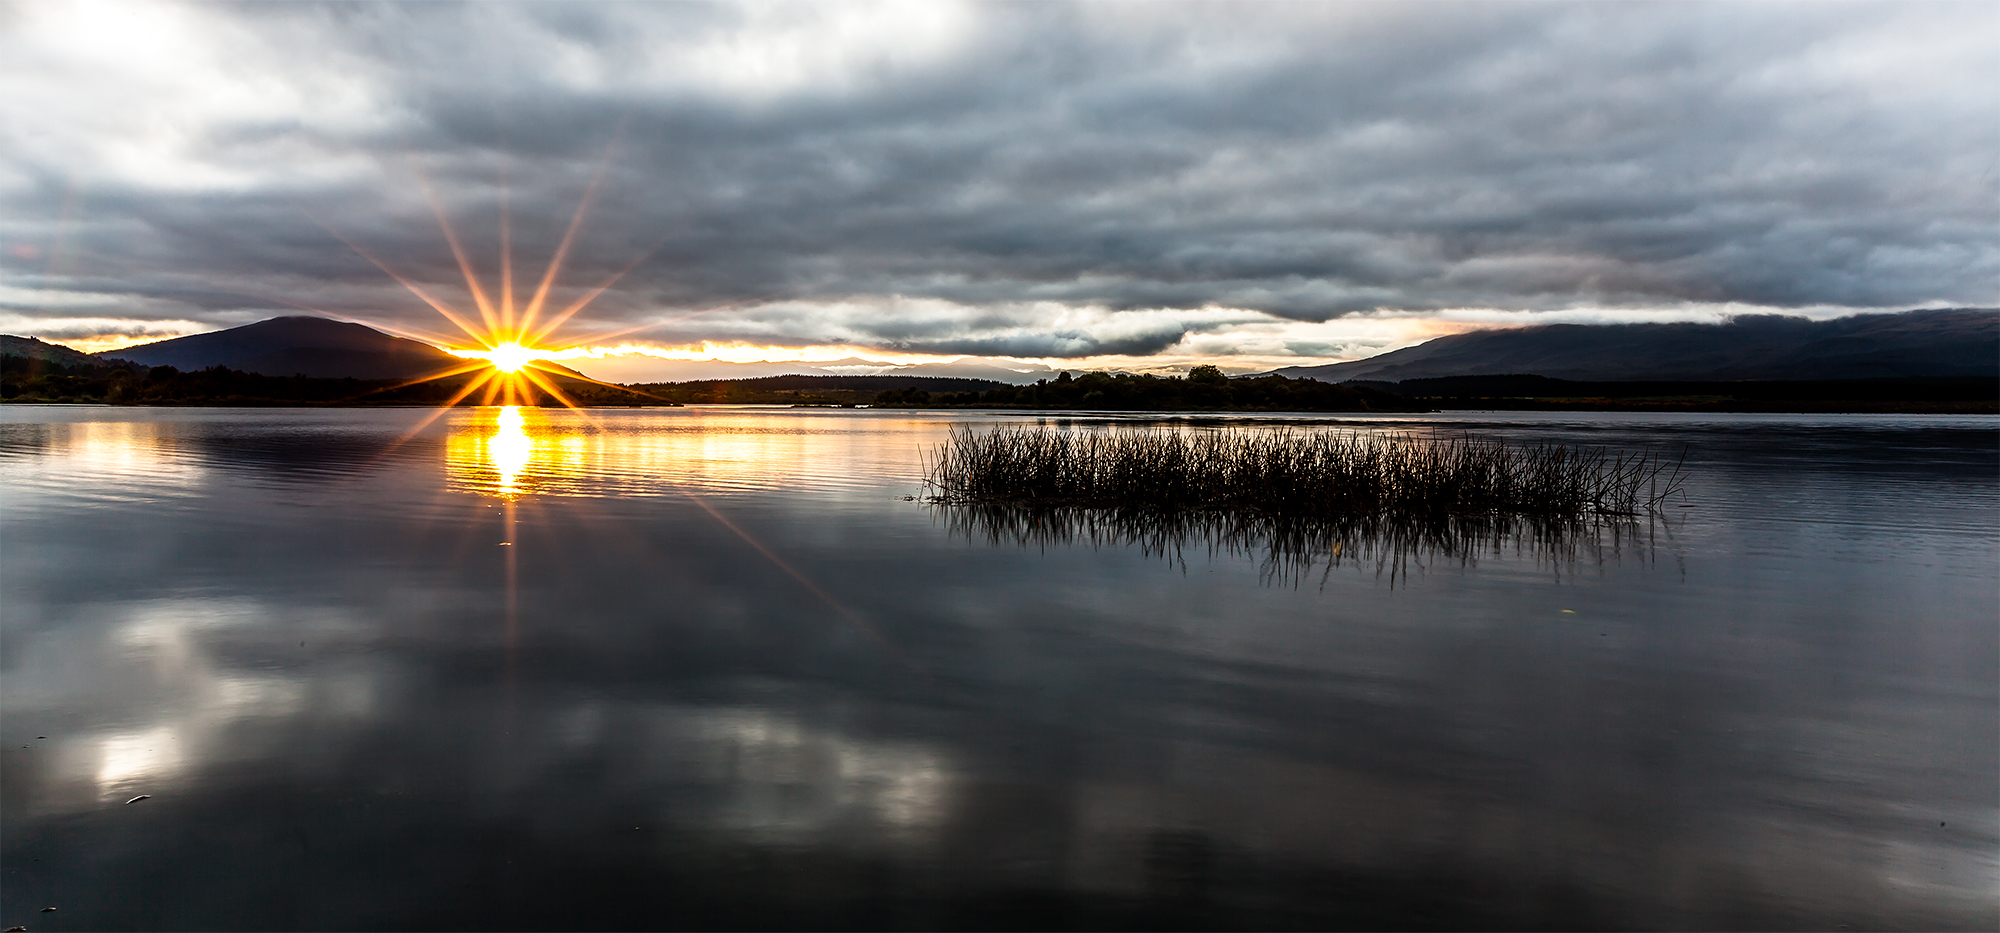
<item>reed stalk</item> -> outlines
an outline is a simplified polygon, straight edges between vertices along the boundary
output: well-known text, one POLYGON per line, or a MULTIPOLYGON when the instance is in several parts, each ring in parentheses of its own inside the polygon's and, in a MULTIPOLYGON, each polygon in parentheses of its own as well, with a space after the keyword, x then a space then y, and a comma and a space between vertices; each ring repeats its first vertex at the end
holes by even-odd
POLYGON ((961 426, 930 457, 926 481, 935 502, 950 504, 996 503, 1132 510, 1235 510, 1293 519, 1366 515, 1431 516, 1499 513, 1551 517, 1642 514, 1682 491, 1681 460, 1552 443, 1512 444, 1495 439, 1282 431, 1192 433, 1160 430, 1096 433, 1034 427, 998 428, 983 433, 961 426))

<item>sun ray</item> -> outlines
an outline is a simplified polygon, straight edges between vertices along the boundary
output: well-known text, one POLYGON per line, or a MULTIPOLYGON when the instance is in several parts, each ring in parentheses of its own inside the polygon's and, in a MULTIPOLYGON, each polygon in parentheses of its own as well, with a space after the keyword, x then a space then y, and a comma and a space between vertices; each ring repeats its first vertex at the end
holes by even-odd
POLYGON ((533 343, 539 343, 544 340, 565 322, 588 305, 651 255, 653 251, 645 253, 595 287, 582 298, 551 317, 549 322, 526 339, 533 343))
POLYGON ((680 490, 684 496, 737 536, 831 608, 856 628, 880 644, 896 652, 897 646, 872 625, 850 610, 819 585, 795 568, 762 542, 711 506, 701 497, 690 491, 680 490))
POLYGON ((580 407, 562 391, 552 380, 538 372, 525 368, 518 373, 518 377, 547 393, 565 407, 576 409, 580 407))
POLYGON ((449 400, 435 408, 431 414, 397 439, 388 449, 392 450, 414 437, 447 412, 451 410, 460 402, 483 384, 489 384, 496 378, 497 370, 490 370, 471 380, 449 400))
POLYGON ((578 404, 561 390, 553 381, 537 373, 524 369, 519 375, 553 397, 594 429, 603 430, 603 424, 589 414, 588 410, 578 404))
POLYGON ((428 344, 434 347, 458 342, 458 338, 441 335, 435 332, 405 326, 379 323, 374 320, 347 314, 338 314, 271 294, 237 288, 229 290, 226 294, 234 294, 280 304, 330 320, 358 323, 397 336, 428 344))
POLYGON ((453 311, 432 297, 413 282, 398 273, 382 261, 329 226, 313 218, 328 232, 397 281, 456 326, 476 340, 481 339, 481 332, 453 311))
POLYGON ((479 330, 452 310, 427 294, 417 285, 395 272, 373 257, 367 257, 409 290, 469 336, 477 340, 482 336, 479 330))
POLYGON ((538 365, 538 361, 529 361, 526 366, 540 371, 605 387, 670 403, 669 399, 625 386, 593 379, 578 372, 567 370, 559 373, 546 367, 538 365))
POLYGON ((433 347, 447 346, 462 342, 462 338, 456 338, 423 329, 411 328, 405 325, 395 324, 385 324, 363 318, 353 318, 356 322, 393 335, 427 344, 433 347))
POLYGON ((395 390, 490 368, 490 364, 482 360, 478 360, 392 385, 375 388, 343 400, 350 401, 374 394, 395 390))
POLYGON ((501 170, 500 187, 501 316, 503 330, 513 331, 514 313, 513 268, 511 258, 511 197, 503 165, 501 170))
POLYGON ((453 255, 466 281, 482 320, 489 332, 498 331, 499 323, 494 308, 483 288, 431 185, 419 174, 420 186, 453 255))
POLYGON ((611 152, 608 148, 605 155, 587 188, 557 249, 553 255, 542 279, 527 306, 522 312, 518 330, 525 332, 533 329, 535 320, 574 242, 575 237, 594 199, 597 189, 608 169, 611 152))
POLYGON ((622 269, 612 275, 577 302, 573 303, 556 316, 546 325, 536 331, 529 339, 536 344, 548 338, 560 325, 594 300, 603 292, 651 257, 672 240, 671 234, 644 250, 622 269))

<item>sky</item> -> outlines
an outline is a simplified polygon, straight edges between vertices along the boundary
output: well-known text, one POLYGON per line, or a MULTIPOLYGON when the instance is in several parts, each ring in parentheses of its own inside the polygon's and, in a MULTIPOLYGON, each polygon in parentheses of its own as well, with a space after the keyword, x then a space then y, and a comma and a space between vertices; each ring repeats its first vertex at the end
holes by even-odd
POLYGON ((553 313, 599 291, 548 342, 643 351, 566 363, 602 379, 667 378, 729 363, 966 364, 1170 372, 1207 362, 1241 373, 1362 357, 1465 329, 1542 322, 1709 320, 1764 311, 1820 316, 2000 302, 2000 4, 953 4, 196 4, 36 2, 0 4, 0 330, 96 350, 307 312, 468 345, 405 281, 471 321, 479 315, 444 226, 496 304, 505 260, 524 306, 573 227, 545 305, 553 313))

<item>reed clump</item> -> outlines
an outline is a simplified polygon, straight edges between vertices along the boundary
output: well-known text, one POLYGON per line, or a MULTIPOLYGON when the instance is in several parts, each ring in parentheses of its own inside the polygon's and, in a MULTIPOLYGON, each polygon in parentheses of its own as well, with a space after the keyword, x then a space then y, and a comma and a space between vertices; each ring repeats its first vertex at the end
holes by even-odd
POLYGON ((1682 492, 1680 462, 1645 453, 1625 453, 1553 443, 1511 444, 1499 439, 1322 432, 1065 431, 1039 427, 1002 427, 983 432, 960 426, 932 456, 926 480, 936 502, 951 504, 996 503, 1132 510, 1237 510, 1293 518, 1326 518, 1361 515, 1433 516, 1496 513, 1535 516, 1637 515, 1682 492))

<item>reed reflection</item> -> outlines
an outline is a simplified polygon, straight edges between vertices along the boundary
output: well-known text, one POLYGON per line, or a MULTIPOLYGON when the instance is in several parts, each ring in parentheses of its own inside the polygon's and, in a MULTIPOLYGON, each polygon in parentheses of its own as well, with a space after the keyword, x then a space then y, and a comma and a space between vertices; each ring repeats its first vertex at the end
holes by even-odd
POLYGON ((1336 569, 1369 569, 1392 586, 1408 583, 1411 574, 1442 565, 1476 566, 1480 559, 1526 558, 1561 577, 1583 567, 1631 560, 1644 564, 1653 562, 1665 519, 1594 515, 1566 519, 1505 513, 1426 515, 1359 514, 1346 516, 1286 517, 1243 511, 1084 508, 1003 503, 934 504, 952 534, 992 545, 1130 547, 1183 566, 1189 550, 1260 560, 1260 578, 1268 585, 1300 585, 1317 572, 1322 585, 1336 569))

